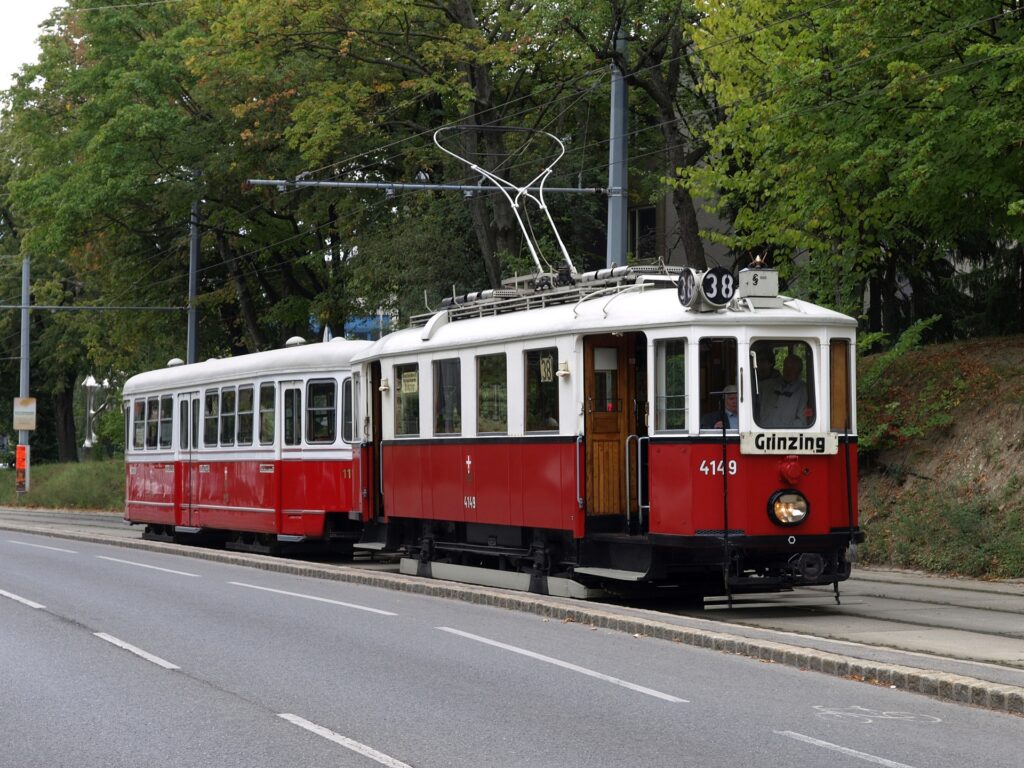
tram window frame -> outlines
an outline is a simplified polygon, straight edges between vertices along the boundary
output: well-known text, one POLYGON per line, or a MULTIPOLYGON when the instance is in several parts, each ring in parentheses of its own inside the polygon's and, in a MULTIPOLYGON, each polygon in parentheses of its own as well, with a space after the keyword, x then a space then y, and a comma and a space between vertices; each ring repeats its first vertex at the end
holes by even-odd
POLYGON ((259 393, 259 445, 273 445, 275 440, 276 426, 276 403, 277 387, 274 382, 265 382, 260 384, 259 393))
POLYGON ((433 376, 434 434, 442 436, 458 436, 462 434, 461 399, 462 390, 461 381, 461 360, 457 358, 447 358, 433 361, 432 366, 433 376))
POLYGON ((159 398, 155 396, 147 398, 146 404, 146 449, 156 449, 159 444, 159 398))
POLYGON ((173 447, 173 417, 174 413, 173 402, 173 397, 170 395, 163 395, 160 397, 158 421, 159 422, 158 433, 158 447, 161 449, 169 449, 173 447))
POLYGON ((715 337, 702 337, 699 342, 698 355, 698 366, 699 392, 698 405, 700 413, 699 429, 703 431, 721 431, 721 427, 713 426, 719 420, 711 417, 721 413, 723 395, 714 395, 713 392, 722 392, 726 386, 737 387, 737 428, 727 427, 727 431, 735 433, 742 425, 742 408, 740 404, 740 370, 738 358, 738 341, 736 337, 726 336, 715 337), (704 426, 710 420, 712 426, 704 426), (715 357, 716 349, 720 357, 715 357))
POLYGON ((179 400, 178 406, 179 441, 178 446, 180 451, 187 451, 189 447, 190 425, 189 408, 190 402, 188 398, 179 400))
POLYGON ((219 445, 223 447, 230 447, 235 445, 235 433, 237 418, 237 398, 236 387, 221 387, 220 400, 220 422, 219 445))
POLYGON ((559 380, 556 374, 558 367, 558 347, 542 347, 524 350, 523 356, 524 366, 524 431, 528 433, 555 433, 560 431, 561 419, 559 390, 558 386, 559 380))
POLYGON ((297 386, 290 386, 284 389, 283 418, 283 437, 284 445, 290 447, 302 446, 302 400, 303 390, 297 386))
POLYGON ((343 442, 351 444, 355 441, 354 429, 355 415, 353 393, 353 377, 346 377, 342 382, 341 388, 342 430, 342 438, 343 442))
POLYGON ((655 341, 655 432, 687 432, 689 422, 688 413, 687 374, 689 340, 684 337, 659 339, 655 341), (679 399, 682 403, 669 408, 670 398, 674 404, 679 399), (682 369, 676 372, 677 367, 682 369))
POLYGON ((765 337, 751 340, 750 348, 751 391, 755 394, 752 410, 754 425, 761 430, 793 429, 806 431, 814 427, 819 413, 817 389, 815 385, 815 348, 818 342, 803 338, 765 337), (803 384, 807 395, 803 416, 796 414, 791 418, 803 418, 804 424, 799 426, 791 422, 789 418, 779 421, 775 412, 770 420, 762 410, 765 404, 777 401, 785 387, 783 378, 785 359, 792 354, 801 359, 801 369, 798 380, 803 384), (758 372, 765 350, 765 344, 770 351, 773 374, 769 379, 760 379, 758 372), (761 381, 775 381, 770 391, 764 391, 761 381))
POLYGON ((419 437, 420 433, 419 368, 418 362, 393 365, 394 391, 394 431, 396 437, 419 437))
POLYGON ((238 386, 236 402, 237 406, 237 426, 236 441, 238 446, 251 446, 253 441, 254 421, 254 388, 251 384, 238 386), (247 399, 247 408, 243 405, 247 399))
POLYGON ((219 427, 220 399, 220 394, 218 389, 208 389, 204 391, 203 424, 203 443, 204 447, 216 447, 218 443, 217 439, 219 427))
POLYGON ((333 379, 319 379, 308 381, 306 387, 306 442, 310 444, 333 444, 337 439, 337 421, 338 415, 337 402, 338 392, 337 381, 333 379), (321 391, 329 393, 328 404, 319 404, 319 398, 323 396, 321 391))
POLYGON ((830 427, 833 432, 852 432, 854 428, 852 421, 852 398, 851 357, 850 352, 851 344, 848 339, 831 339, 829 349, 829 357, 830 427))
POLYGON ((132 403, 132 423, 133 427, 132 440, 132 447, 136 450, 145 450, 146 421, 146 402, 145 398, 135 398, 132 403))
POLYGON ((508 381, 507 356, 505 352, 478 355, 475 359, 476 375, 477 419, 477 434, 504 435, 508 433, 508 381), (488 393, 485 388, 493 388, 493 393, 488 393))

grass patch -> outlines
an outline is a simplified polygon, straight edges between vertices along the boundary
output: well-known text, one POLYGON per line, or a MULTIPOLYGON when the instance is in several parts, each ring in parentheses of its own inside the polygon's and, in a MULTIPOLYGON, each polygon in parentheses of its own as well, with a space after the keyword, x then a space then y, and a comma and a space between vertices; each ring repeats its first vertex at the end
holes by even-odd
POLYGON ((1024 578, 1024 504, 1016 493, 1003 493, 1001 497, 980 493, 976 487, 929 487, 921 482, 906 488, 895 478, 877 478, 866 487, 862 485, 861 506, 861 524, 867 537, 859 552, 861 561, 868 564, 918 569, 932 572, 980 578, 1024 578))
POLYGON ((40 464, 31 467, 30 491, 19 499, 15 489, 15 473, 13 469, 0 471, 0 505, 12 507, 17 506, 122 511, 124 506, 124 461, 119 459, 65 464, 40 464))

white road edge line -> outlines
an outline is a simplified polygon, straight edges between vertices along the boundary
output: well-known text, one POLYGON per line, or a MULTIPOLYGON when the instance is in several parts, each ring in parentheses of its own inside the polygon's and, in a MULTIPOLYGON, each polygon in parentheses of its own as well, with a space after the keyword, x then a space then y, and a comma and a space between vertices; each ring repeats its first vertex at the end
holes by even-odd
POLYGON ((294 714, 282 713, 277 716, 310 732, 390 768, 412 768, 409 765, 376 750, 368 746, 304 719, 294 714))
POLYGON ((912 766, 848 748, 791 731, 773 731, 778 735, 784 736, 816 746, 853 757, 888 768, 913 768, 912 766))
POLYGON ((289 596, 350 608, 387 616, 397 616, 398 614, 380 609, 309 595, 238 582, 230 581, 230 585, 253 589, 289 596))
POLYGON ((470 639, 557 666, 663 700, 674 703, 689 703, 689 700, 680 698, 573 664, 521 648, 448 627, 437 627, 436 629, 470 639))
POLYGON ((28 607, 36 609, 45 609, 45 606, 35 602, 0 589, 0 595, 20 603, 28 607))
POLYGON ((17 540, 6 540, 10 543, 26 546, 65 553, 76 554, 79 552, 73 550, 50 546, 43 545, 17 540))
POLYGON ((176 670, 181 668, 176 665, 136 647, 108 634, 97 631, 94 635, 105 641, 130 652, 150 662, 169 670, 176 670))
POLYGON ((170 569, 155 566, 137 562, 105 556, 101 556, 97 555, 96 558, 114 562, 160 571, 173 574, 198 578, 202 577, 197 574, 170 569))

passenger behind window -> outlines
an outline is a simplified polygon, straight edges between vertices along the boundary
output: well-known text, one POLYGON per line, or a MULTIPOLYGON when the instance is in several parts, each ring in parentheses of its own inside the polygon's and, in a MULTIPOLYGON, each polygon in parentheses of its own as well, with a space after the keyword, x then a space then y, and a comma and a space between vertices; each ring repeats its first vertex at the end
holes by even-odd
POLYGON ((725 429, 730 430, 738 430, 738 397, 736 385, 727 385, 722 391, 722 395, 725 405, 703 415, 701 421, 701 429, 723 429, 723 415, 725 420, 725 429))
POLYGON ((800 378, 803 366, 802 359, 793 353, 786 357, 783 366, 782 377, 769 388, 766 384, 762 384, 762 397, 759 422, 764 426, 772 428, 805 428, 813 414, 809 404, 806 383, 800 378))

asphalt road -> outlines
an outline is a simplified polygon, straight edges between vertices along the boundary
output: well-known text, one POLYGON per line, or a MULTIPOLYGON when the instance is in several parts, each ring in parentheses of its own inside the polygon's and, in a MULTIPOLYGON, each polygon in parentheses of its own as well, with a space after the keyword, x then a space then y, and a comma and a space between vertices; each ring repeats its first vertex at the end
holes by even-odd
POLYGON ((0 537, 0 745, 0 766, 412 766, 676 766, 795 765, 924 767, 1020 766, 1021 718, 692 647, 433 597, 281 574, 173 555, 9 532, 0 537))

